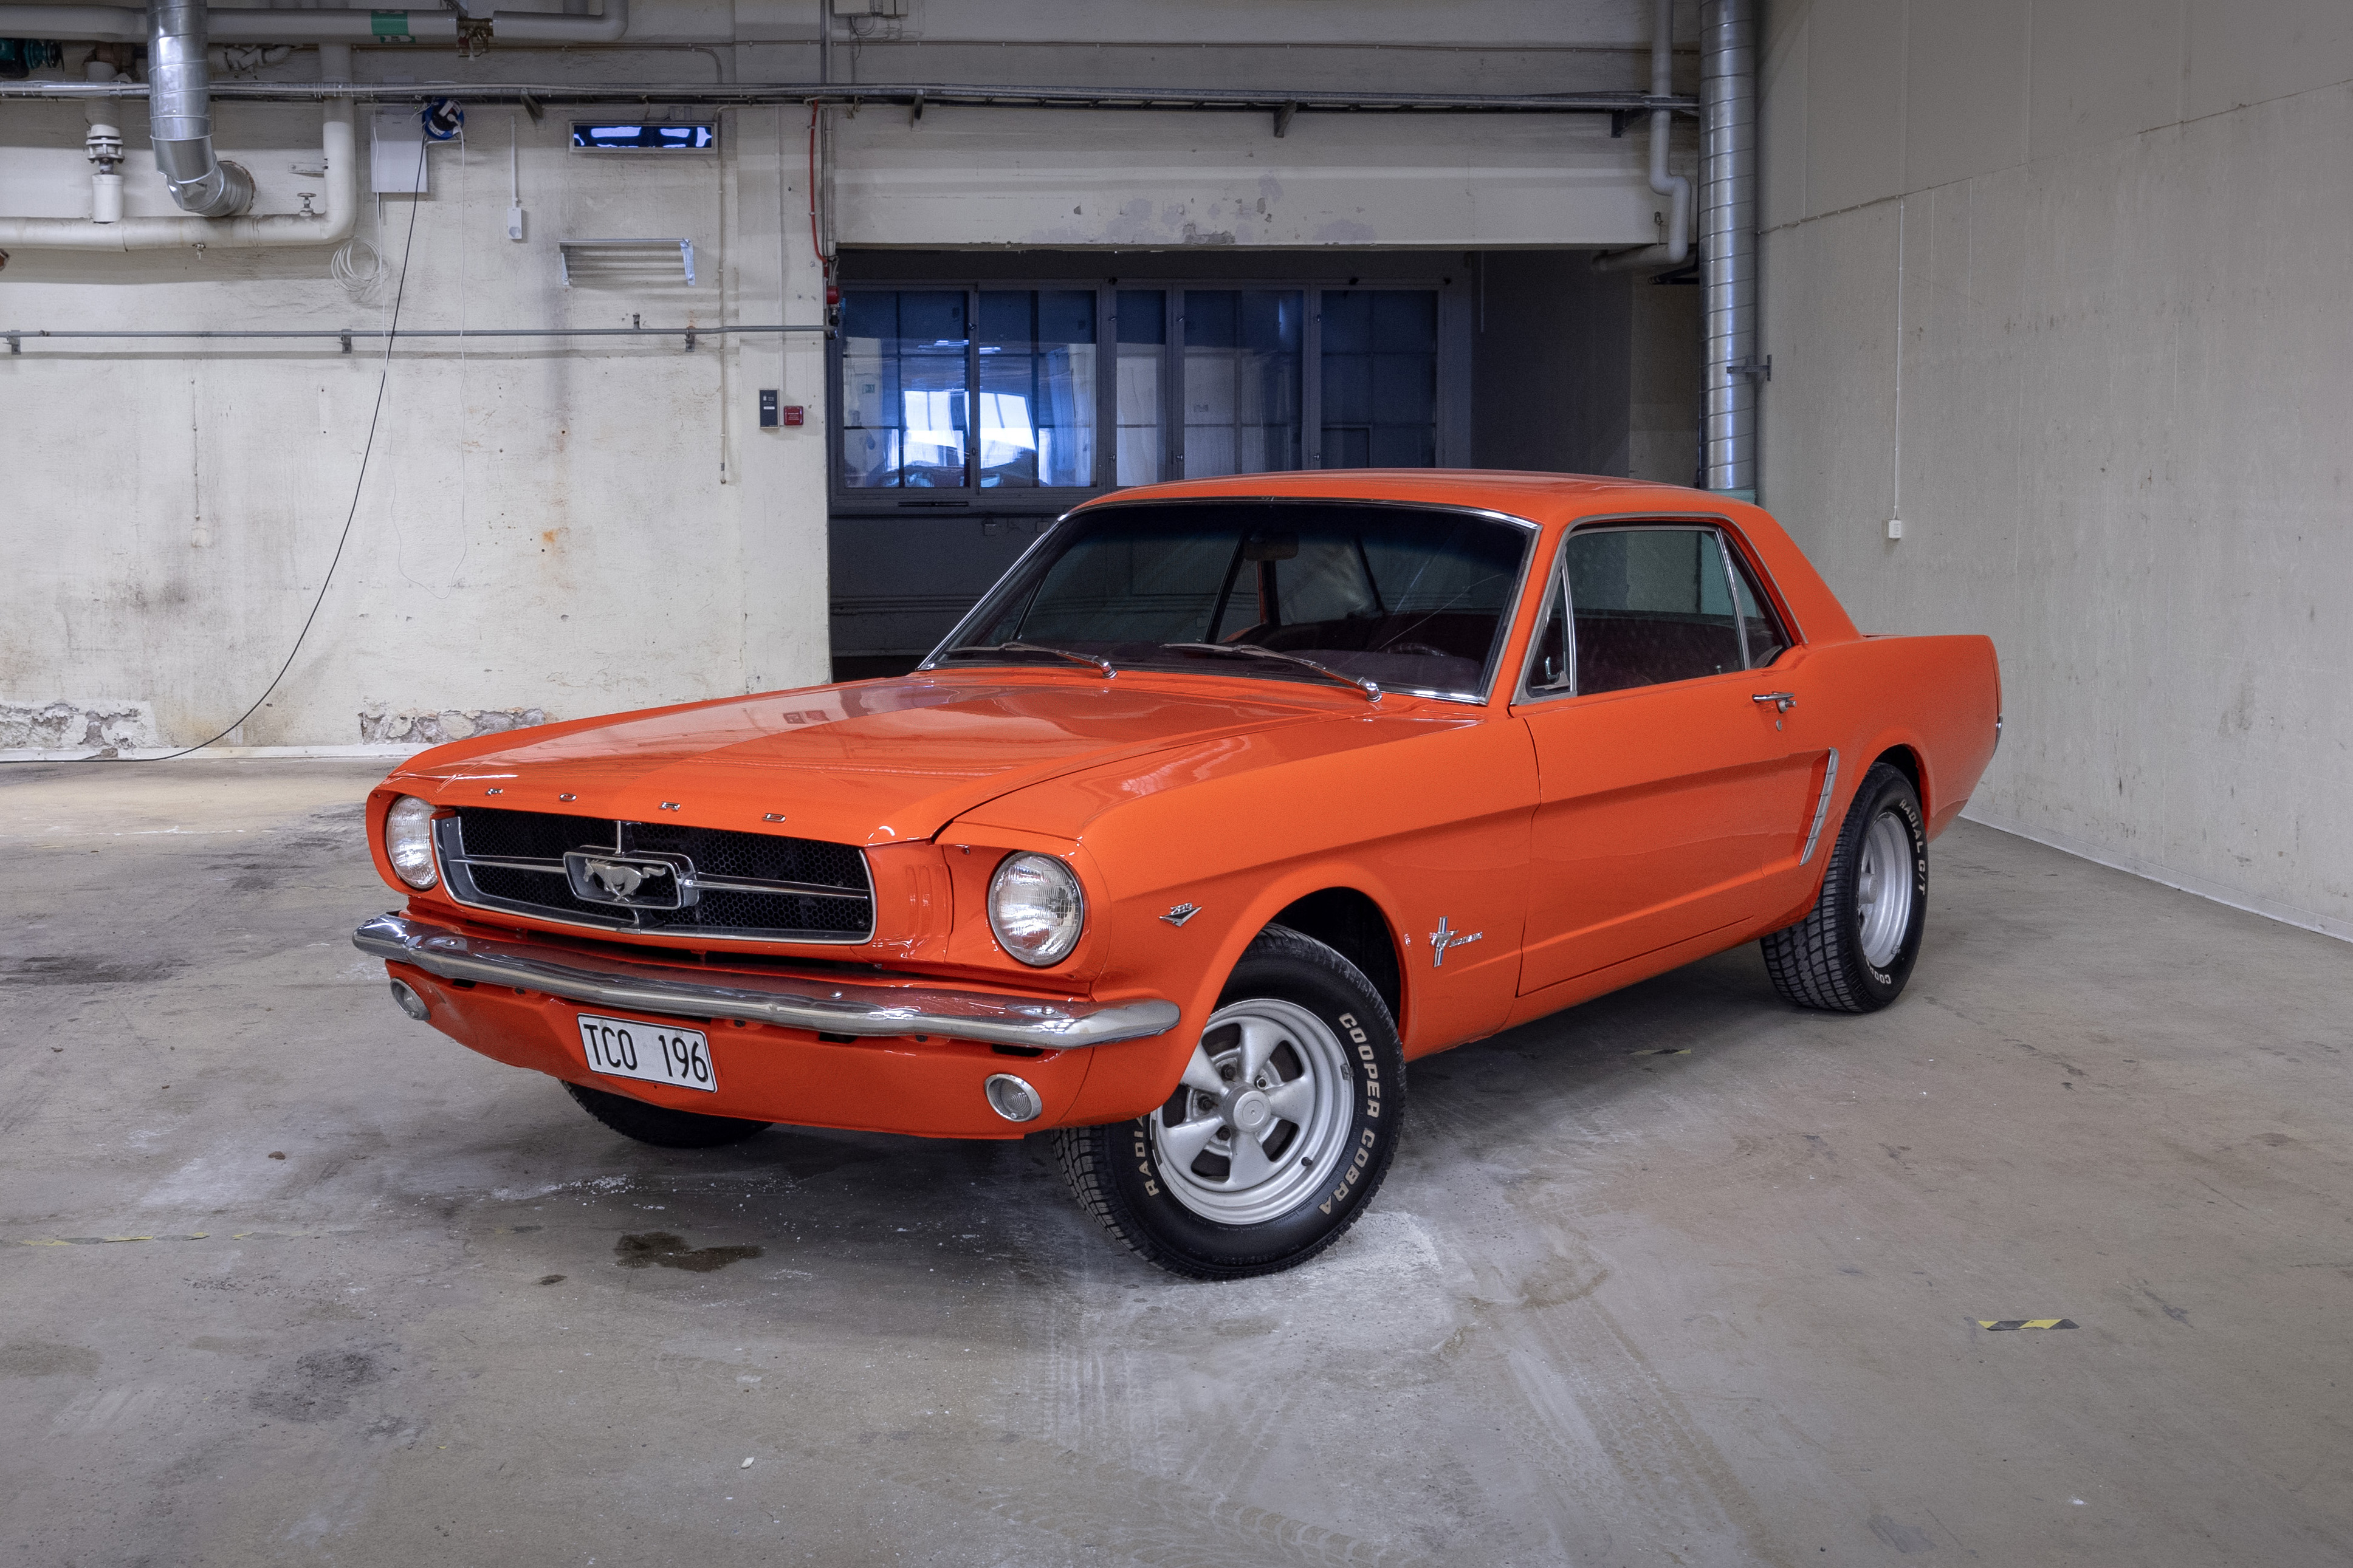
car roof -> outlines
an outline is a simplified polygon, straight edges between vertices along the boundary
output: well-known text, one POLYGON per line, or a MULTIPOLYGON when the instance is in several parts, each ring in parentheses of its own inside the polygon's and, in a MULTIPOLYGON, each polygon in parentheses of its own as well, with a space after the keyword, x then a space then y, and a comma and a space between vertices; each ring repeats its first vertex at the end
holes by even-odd
POLYGON ((1409 468, 1363 468, 1261 473, 1136 487, 1086 503, 1090 508, 1109 503, 1219 498, 1401 501, 1491 510, 1543 523, 1573 517, 1637 513, 1729 515, 1743 504, 1731 496, 1673 485, 1614 477, 1509 470, 1409 468))

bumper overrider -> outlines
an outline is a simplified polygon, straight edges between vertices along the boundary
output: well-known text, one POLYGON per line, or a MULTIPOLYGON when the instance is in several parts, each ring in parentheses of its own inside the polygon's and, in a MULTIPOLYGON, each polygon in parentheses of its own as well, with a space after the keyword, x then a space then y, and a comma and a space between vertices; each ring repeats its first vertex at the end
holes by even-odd
POLYGON ((986 1101, 985 1079, 1008 1064, 998 1047, 1044 1054, 1024 1065, 1050 1125, 1075 1100, 1090 1058, 1077 1048, 1147 1038, 1171 1030, 1181 1017, 1176 1003, 1155 998, 1103 1004, 924 986, 736 972, 686 974, 677 965, 636 962, 519 938, 490 938, 396 913, 364 921, 353 936, 359 951, 387 962, 396 981, 415 994, 427 1020, 468 1047, 501 1060, 682 1110, 795 1123, 955 1136, 1002 1136, 1015 1131, 986 1101), (584 1007, 729 1026, 712 1040, 721 1070, 717 1095, 590 1073, 578 1039, 577 1016, 584 1007))

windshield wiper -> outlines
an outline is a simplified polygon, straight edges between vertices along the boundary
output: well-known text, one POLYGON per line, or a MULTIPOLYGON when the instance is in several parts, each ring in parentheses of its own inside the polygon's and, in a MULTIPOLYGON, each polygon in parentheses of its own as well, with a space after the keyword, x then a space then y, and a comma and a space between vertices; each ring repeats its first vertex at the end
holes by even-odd
POLYGON ((1249 644, 1194 643, 1172 643, 1159 646, 1173 651, 1203 653, 1220 656, 1258 658, 1280 660, 1305 668, 1332 680, 1351 686, 1365 694, 1370 702, 1378 703, 1382 698, 1381 687, 1373 680, 1353 677, 1300 655, 1249 644))
POLYGON ((1117 672, 1107 659, 1048 646, 1016 640, 994 645, 979 645, 962 647, 946 650, 943 658, 1008 653, 1033 653, 1048 655, 1093 668, 1106 679, 1113 678, 1117 672))

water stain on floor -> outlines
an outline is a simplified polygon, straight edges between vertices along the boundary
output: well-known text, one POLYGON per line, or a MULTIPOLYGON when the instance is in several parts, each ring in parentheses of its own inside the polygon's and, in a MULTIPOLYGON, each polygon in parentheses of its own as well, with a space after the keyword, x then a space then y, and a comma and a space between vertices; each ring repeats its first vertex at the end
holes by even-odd
POLYGON ((184 966, 184 959, 162 958, 136 961, 116 961, 87 954, 32 954, 0 961, 0 984, 25 985, 89 985, 148 984, 168 978, 184 966))
POLYGON ((621 1235, 615 1245, 617 1265, 626 1268, 664 1268, 700 1273, 713 1272, 739 1261, 760 1257, 765 1249, 756 1246, 708 1247, 690 1249, 681 1237, 665 1231, 621 1235))

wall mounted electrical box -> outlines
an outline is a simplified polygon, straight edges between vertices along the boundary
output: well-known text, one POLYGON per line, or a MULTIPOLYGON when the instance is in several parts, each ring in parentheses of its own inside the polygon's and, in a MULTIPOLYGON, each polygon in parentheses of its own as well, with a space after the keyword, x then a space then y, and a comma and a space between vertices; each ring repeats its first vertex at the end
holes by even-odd
POLYGON ((425 128, 417 109, 406 108, 396 110, 379 110, 373 115, 370 161, 371 188, 375 195, 427 195, 429 173, 425 128))

